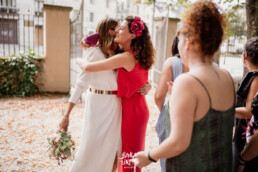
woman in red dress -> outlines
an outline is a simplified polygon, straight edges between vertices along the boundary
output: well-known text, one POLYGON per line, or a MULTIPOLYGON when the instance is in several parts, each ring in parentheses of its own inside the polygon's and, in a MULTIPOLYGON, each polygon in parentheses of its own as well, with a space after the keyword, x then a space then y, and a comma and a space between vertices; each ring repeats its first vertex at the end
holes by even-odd
MULTIPOLYGON (((78 64, 82 69, 88 72, 92 72, 115 69, 118 69, 118 77, 117 81, 118 85, 118 96, 122 98, 122 109, 123 113, 122 122, 122 153, 119 168, 119 172, 129 172, 134 171, 134 164, 130 161, 136 152, 144 150, 146 129, 149 116, 149 112, 145 97, 136 91, 147 83, 148 83, 148 71, 154 63, 154 50, 146 24, 138 17, 128 16, 117 31, 116 29, 117 35, 114 41, 120 44, 124 52, 116 55, 111 58, 100 61, 87 63, 86 65, 78 64)), ((141 172, 140 167, 135 170, 141 172)))

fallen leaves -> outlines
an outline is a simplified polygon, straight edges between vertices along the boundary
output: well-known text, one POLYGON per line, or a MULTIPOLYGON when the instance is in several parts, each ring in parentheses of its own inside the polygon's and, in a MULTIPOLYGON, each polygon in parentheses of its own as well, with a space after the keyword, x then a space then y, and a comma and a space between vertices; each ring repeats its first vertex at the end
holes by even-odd
MULTIPOLYGON (((58 167, 57 160, 49 159, 47 150, 48 146, 46 139, 58 131, 58 125, 62 117, 62 109, 66 108, 67 106, 68 97, 52 95, 50 96, 38 96, 27 98, 4 98, 0 99, 0 157, 0 172, 5 171, 21 172, 48 171, 64 172, 69 170, 72 163, 71 161, 66 161, 58 167)), ((158 115, 158 111, 153 100, 153 93, 145 97, 149 105, 151 113, 146 136, 146 151, 158 144, 157 137, 154 128, 158 115)), ((69 130, 72 133, 73 139, 76 143, 76 147, 80 144, 81 130, 82 123, 81 123, 84 113, 84 105, 81 104, 76 105, 71 114, 69 130)), ((143 172, 154 171, 149 169, 155 169, 154 172, 159 172, 159 164, 157 163, 148 168, 144 168, 143 172)))

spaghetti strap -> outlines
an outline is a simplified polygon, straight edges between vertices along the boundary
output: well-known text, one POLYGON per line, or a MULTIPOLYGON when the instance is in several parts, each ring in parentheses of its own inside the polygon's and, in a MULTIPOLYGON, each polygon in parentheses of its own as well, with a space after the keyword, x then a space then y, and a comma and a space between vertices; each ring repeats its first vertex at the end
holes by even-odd
POLYGON ((206 92, 208 96, 210 104, 210 108, 212 108, 212 103, 210 95, 207 89, 203 83, 203 82, 193 75, 192 74, 188 74, 188 75, 193 77, 194 78, 199 82, 206 92))

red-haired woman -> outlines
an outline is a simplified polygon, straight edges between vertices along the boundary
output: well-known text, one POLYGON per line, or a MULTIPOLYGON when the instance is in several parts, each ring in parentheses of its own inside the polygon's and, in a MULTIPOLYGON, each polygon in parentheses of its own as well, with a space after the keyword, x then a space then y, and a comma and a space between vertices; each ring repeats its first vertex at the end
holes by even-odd
POLYGON ((232 169, 232 133, 234 110, 234 85, 230 74, 224 70, 213 66, 212 63, 214 54, 219 48, 222 41, 224 24, 224 19, 217 6, 210 0, 199 0, 189 8, 182 21, 182 28, 180 29, 178 49, 182 60, 189 68, 189 72, 178 76, 174 83, 169 105, 170 119, 169 125, 166 124, 166 130, 170 131, 168 137, 159 146, 148 152, 140 152, 135 155, 136 159, 136 166, 143 167, 162 158, 166 158, 166 172, 205 171, 211 171, 230 172, 232 169))
MULTIPOLYGON (((117 35, 114 41, 120 44, 124 51, 124 53, 118 54, 109 59, 106 59, 101 61, 88 63, 84 67, 81 63, 79 67, 88 72, 92 72, 115 69, 118 69, 118 96, 122 98, 122 111, 123 115, 122 120, 122 155, 119 170, 122 171, 134 171, 134 164, 130 161, 135 153, 139 151, 144 150, 146 129, 149 116, 149 112, 146 101, 144 96, 140 94, 136 91, 147 83, 148 83, 148 71, 154 62, 154 50, 146 24, 138 17, 128 16, 117 31, 117 35)), ((140 172, 139 167, 135 171, 140 172)))

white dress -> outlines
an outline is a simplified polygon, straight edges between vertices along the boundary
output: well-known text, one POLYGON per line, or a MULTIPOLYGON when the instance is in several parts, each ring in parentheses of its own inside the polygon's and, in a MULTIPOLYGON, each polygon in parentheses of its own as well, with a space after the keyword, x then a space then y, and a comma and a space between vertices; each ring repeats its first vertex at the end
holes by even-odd
MULTIPOLYGON (((85 113, 81 141, 79 148, 75 156, 75 159, 70 170, 72 172, 111 172, 113 167, 114 161, 117 153, 121 152, 121 124, 122 114, 121 99, 114 95, 106 95, 93 93, 88 90, 88 87, 101 90, 110 90, 114 91, 117 90, 117 75, 115 71, 111 70, 96 72, 82 72, 79 78, 74 91, 69 101, 75 103, 77 102, 83 91, 87 91, 85 102, 85 113)), ((105 59, 104 55, 98 47, 92 47, 87 50, 84 56, 88 61, 96 61, 105 59)))

